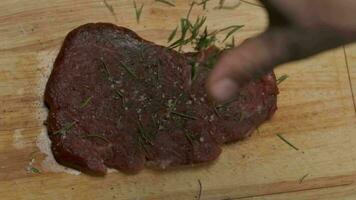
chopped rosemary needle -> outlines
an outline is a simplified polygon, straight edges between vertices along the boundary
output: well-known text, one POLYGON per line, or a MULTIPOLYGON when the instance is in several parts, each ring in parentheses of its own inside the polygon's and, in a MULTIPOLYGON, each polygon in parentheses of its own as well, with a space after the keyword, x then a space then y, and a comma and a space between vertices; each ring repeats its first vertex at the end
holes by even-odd
POLYGON ((203 10, 207 9, 206 8, 207 2, 211 0, 203 0, 200 2, 196 4, 198 5, 202 5, 203 6, 203 10))
POLYGON ((277 79, 277 85, 278 85, 284 81, 288 78, 290 77, 286 74, 283 75, 277 79))
POLYGON ((71 122, 73 123, 68 123, 65 125, 64 126, 64 127, 54 132, 53 131, 53 135, 59 134, 63 135, 61 134, 65 134, 75 126, 76 122, 71 122))
POLYGON ((309 174, 308 173, 306 174, 302 177, 299 179, 299 183, 300 185, 309 174))
POLYGON ((136 79, 138 79, 138 77, 131 71, 127 65, 122 62, 120 62, 120 66, 121 66, 132 76, 136 79))
POLYGON ((28 166, 28 169, 27 170, 32 173, 37 174, 41 173, 40 170, 32 166, 28 166))
POLYGON ((197 118, 193 116, 192 116, 182 113, 174 111, 171 112, 171 113, 178 116, 183 118, 197 120, 197 118))
POLYGON ((168 0, 155 0, 156 2, 160 2, 166 4, 170 6, 175 7, 175 4, 172 2, 168 0))
POLYGON ((225 31, 230 29, 230 30, 227 34, 223 40, 224 43, 226 40, 227 39, 233 34, 237 31, 243 27, 245 26, 241 25, 231 25, 233 26, 229 26, 219 30, 218 32, 220 32, 225 31))
POLYGON ((97 138, 102 140, 106 142, 106 143, 110 143, 110 141, 105 137, 100 135, 94 134, 89 134, 91 135, 86 135, 82 137, 85 138, 97 138))
POLYGON ((124 96, 122 92, 118 90, 113 91, 115 92, 115 96, 117 96, 121 98, 124 98, 124 96))
POLYGON ((168 42, 171 42, 172 40, 175 36, 177 32, 178 28, 177 26, 171 33, 168 38, 168 42))
POLYGON ((133 2, 136 16, 136 20, 138 24, 140 21, 141 13, 142 15, 142 10, 144 6, 144 4, 141 5, 140 8, 138 8, 135 0, 133 2))
POLYGON ((216 8, 215 6, 215 9, 233 9, 237 8, 240 4, 240 1, 238 1, 235 5, 227 6, 223 4, 225 4, 225 0, 219 0, 219 4, 216 8))
POLYGON ((189 142, 190 143, 193 145, 193 142, 197 140, 196 139, 193 134, 192 134, 188 132, 184 132, 185 136, 189 142))
POLYGON ((116 14, 114 10, 113 6, 108 3, 107 0, 103 0, 103 2, 106 8, 108 9, 115 19, 116 21, 117 19, 116 14))
POLYGON ((200 200, 201 198, 203 187, 200 179, 198 179, 199 189, 198 198, 196 199, 200 200))
POLYGON ((87 106, 91 100, 92 99, 92 95, 91 97, 89 97, 80 104, 80 108, 83 108, 87 106))
POLYGON ((295 146, 292 144, 287 140, 280 134, 277 134, 278 137, 284 142, 294 149, 298 151, 299 149, 295 146))
POLYGON ((231 49, 235 47, 235 37, 232 37, 231 43, 226 45, 225 49, 226 48, 227 49, 231 49))

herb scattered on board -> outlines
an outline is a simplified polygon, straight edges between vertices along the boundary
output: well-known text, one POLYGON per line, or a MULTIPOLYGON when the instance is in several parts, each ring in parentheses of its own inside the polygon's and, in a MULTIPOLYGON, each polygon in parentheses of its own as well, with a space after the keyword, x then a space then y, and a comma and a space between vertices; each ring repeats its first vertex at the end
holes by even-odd
POLYGON ((207 2, 211 0, 201 0, 201 2, 197 2, 197 5, 202 5, 203 6, 203 10, 207 9, 206 8, 207 2))
POLYGON ((93 96, 89 97, 80 104, 80 108, 84 108, 88 105, 92 98, 92 97, 93 96))
POLYGON ((32 166, 28 166, 27 171, 34 174, 38 174, 41 173, 40 170, 32 166))
POLYGON ((100 135, 94 134, 90 134, 88 135, 84 135, 83 138, 96 138, 100 139, 104 141, 108 144, 111 142, 105 137, 100 135))
POLYGON ((61 134, 59 135, 65 134, 75 126, 76 122, 70 122, 72 123, 68 123, 65 125, 60 129, 52 133, 54 135, 61 134))
POLYGON ((237 8, 240 4, 240 1, 238 1, 235 5, 227 6, 225 4, 225 0, 219 0, 219 4, 216 8, 215 6, 215 9, 233 9, 237 8))
POLYGON ((163 3, 173 7, 175 7, 175 4, 172 2, 168 0, 154 0, 157 2, 163 3))
POLYGON ((225 49, 231 49, 235 47, 235 37, 232 37, 231 43, 227 44, 226 43, 225 49))
POLYGON ((141 22, 140 21, 140 19, 142 12, 142 10, 144 6, 144 4, 143 4, 138 8, 135 0, 133 2, 133 3, 135 11, 136 19, 137 23, 141 22))
POLYGON ((200 179, 198 179, 199 188, 198 197, 197 195, 197 200, 200 200, 201 198, 203 187, 200 179))
POLYGON ((168 38, 168 42, 171 42, 172 40, 175 36, 177 32, 178 28, 177 26, 171 33, 168 38))
POLYGON ((283 74, 282 76, 277 79, 277 85, 278 85, 284 81, 288 78, 290 77, 286 74, 283 74))
POLYGON ((306 174, 302 177, 299 179, 299 183, 300 185, 309 174, 308 173, 306 174))
POLYGON ((259 4, 250 2, 245 0, 239 0, 242 2, 246 4, 247 4, 258 7, 264 8, 264 6, 259 4))
POLYGON ((108 3, 107 0, 103 0, 103 2, 106 8, 108 9, 115 19, 117 21, 116 13, 115 12, 113 6, 108 3))
POLYGON ((287 140, 280 134, 277 134, 278 137, 284 142, 294 149, 298 151, 299 149, 295 146, 292 144, 287 140))

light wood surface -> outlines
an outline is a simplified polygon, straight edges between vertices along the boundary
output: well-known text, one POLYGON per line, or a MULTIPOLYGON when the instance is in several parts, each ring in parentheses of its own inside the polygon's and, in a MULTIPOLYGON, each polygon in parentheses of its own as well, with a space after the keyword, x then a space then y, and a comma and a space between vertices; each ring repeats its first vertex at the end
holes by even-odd
MULTIPOLYGON (((0 199, 18 200, 77 199, 198 199, 200 179, 202 186, 201 199, 254 199, 356 199, 356 119, 354 101, 352 93, 356 91, 356 46, 349 46, 321 54, 306 60, 285 65, 276 70, 277 76, 287 73, 290 77, 280 85, 279 109, 273 119, 264 125, 249 140, 226 146, 219 160, 207 167, 184 168, 159 172, 147 169, 136 175, 127 175, 117 172, 111 173, 103 178, 52 172, 42 164, 46 156, 38 151, 36 144, 37 137, 46 130, 41 121, 45 118, 43 103, 43 88, 60 45, 67 33, 74 28, 88 22, 110 22, 133 29, 144 38, 164 45, 170 32, 176 27, 181 16, 185 15, 189 7, 189 0, 176 0, 176 8, 149 0, 136 2, 144 5, 140 23, 136 24, 135 13, 131 0, 107 0, 108 4, 113 6, 115 17, 101 0, 1 0, 0 5, 0 199), (281 134, 300 150, 296 151, 278 138, 277 133, 281 134), (26 169, 34 157, 33 166, 39 169, 41 173, 29 173, 26 169)), ((266 25, 266 17, 262 8, 242 2, 240 6, 234 10, 221 10, 213 9, 219 1, 209 1, 207 12, 198 7, 193 10, 192 17, 203 14, 208 15, 208 23, 212 30, 235 24, 246 25, 235 37, 239 42, 262 31, 266 25)))

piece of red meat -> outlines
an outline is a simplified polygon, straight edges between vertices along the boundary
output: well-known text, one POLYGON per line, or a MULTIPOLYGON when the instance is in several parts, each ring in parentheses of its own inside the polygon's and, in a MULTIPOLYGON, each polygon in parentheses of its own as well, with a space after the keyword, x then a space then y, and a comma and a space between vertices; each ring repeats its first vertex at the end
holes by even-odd
POLYGON ((246 137, 258 126, 273 115, 276 109, 276 101, 278 90, 273 72, 244 86, 232 101, 218 105, 210 100, 205 91, 205 81, 210 70, 209 58, 220 53, 218 49, 211 49, 198 53, 182 54, 167 48, 142 39, 131 30, 111 24, 99 23, 83 25, 69 33, 56 60, 45 90, 45 102, 49 109, 47 128, 52 145, 52 151, 57 161, 64 165, 97 175, 105 174, 108 167, 131 173, 141 170, 145 164, 157 168, 161 168, 207 162, 215 160, 221 152, 220 144, 240 140, 246 137), (194 69, 194 77, 191 76, 194 69))

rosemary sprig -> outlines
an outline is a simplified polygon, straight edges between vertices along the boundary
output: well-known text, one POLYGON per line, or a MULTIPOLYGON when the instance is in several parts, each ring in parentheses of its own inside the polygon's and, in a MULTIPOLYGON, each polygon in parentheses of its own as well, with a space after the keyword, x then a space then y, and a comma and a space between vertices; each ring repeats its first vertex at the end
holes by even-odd
POLYGON ((146 130, 143 126, 142 122, 140 121, 142 120, 139 120, 138 127, 138 131, 139 135, 138 139, 140 144, 141 144, 144 148, 145 144, 153 145, 152 142, 153 137, 152 134, 147 131, 146 130))
POLYGON ((80 104, 80 108, 83 108, 87 106, 91 100, 92 98, 92 96, 89 97, 80 104))
POLYGON ((166 4, 170 6, 175 7, 175 4, 172 2, 168 0, 155 0, 156 2, 160 2, 166 4))
POLYGON ((192 116, 182 113, 174 111, 171 112, 171 113, 180 117, 188 119, 196 120, 199 118, 197 118, 193 116, 192 116))
POLYGON ((133 2, 133 3, 135 11, 136 19, 137 23, 141 22, 140 21, 140 19, 142 12, 142 10, 144 6, 144 4, 142 4, 140 8, 138 8, 135 0, 133 2))
POLYGON ((105 137, 100 135, 94 134, 88 134, 90 135, 85 135, 81 138, 98 138, 104 141, 109 144, 111 142, 105 137))
POLYGON ((215 34, 209 34, 206 26, 203 32, 197 39, 195 43, 196 43, 194 49, 199 52, 200 51, 209 47, 216 41, 216 37, 215 34))
POLYGON ((65 134, 75 126, 76 122, 71 122, 73 123, 67 123, 67 124, 63 126, 64 127, 52 133, 53 135, 60 134, 60 135, 65 134))
POLYGON ((284 142, 294 149, 298 151, 299 149, 295 146, 292 144, 287 140, 280 134, 277 134, 278 137, 284 142))
POLYGON ((135 75, 137 74, 134 74, 134 72, 130 70, 130 69, 125 63, 121 62, 120 61, 120 66, 124 68, 130 75, 136 79, 137 79, 139 78, 135 75))
POLYGON ((278 78, 276 82, 277 82, 277 86, 278 85, 284 81, 288 78, 290 77, 286 74, 283 74, 282 76, 278 78))

